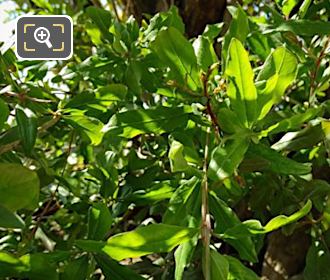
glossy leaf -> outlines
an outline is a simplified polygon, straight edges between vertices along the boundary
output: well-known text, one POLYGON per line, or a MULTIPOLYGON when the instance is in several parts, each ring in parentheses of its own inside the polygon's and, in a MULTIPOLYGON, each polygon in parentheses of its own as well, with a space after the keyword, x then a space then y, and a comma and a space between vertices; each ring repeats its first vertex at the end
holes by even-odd
POLYGON ((183 85, 187 85, 190 89, 194 91, 201 87, 198 73, 197 68, 197 60, 192 46, 186 38, 176 29, 170 26, 169 28, 160 32, 155 40, 152 45, 152 48, 162 62, 169 67, 173 73, 172 77, 178 82, 183 85))
POLYGON ((227 230, 224 234, 224 238, 231 238, 235 239, 240 236, 244 236, 260 234, 265 234, 272 231, 276 230, 286 225, 293 223, 297 221, 308 214, 311 210, 312 204, 309 199, 306 204, 298 211, 291 215, 290 216, 280 215, 272 219, 264 226, 261 225, 260 221, 256 220, 247 220, 242 223, 227 230))
POLYGON ((171 168, 172 173, 173 172, 178 172, 185 171, 189 169, 189 166, 187 162, 184 157, 183 150, 184 150, 184 146, 179 142, 174 140, 171 144, 171 146, 169 152, 169 156, 171 168))
POLYGON ((77 241, 77 246, 86 251, 99 252, 104 252, 112 258, 116 260, 121 260, 126 258, 130 258, 142 256, 152 253, 159 252, 166 252, 170 251, 178 245, 188 240, 198 232, 198 229, 174 226, 173 225, 157 224, 152 224, 154 225, 143 226, 129 232, 121 233, 109 238, 107 242, 87 241, 83 240, 77 241))
POLYGON ((262 119, 269 111, 274 103, 279 102, 285 91, 288 86, 292 83, 296 76, 297 68, 297 60, 293 54, 283 47, 279 47, 269 56, 264 64, 262 69, 257 77, 257 81, 264 84, 262 89, 258 89, 260 92, 260 96, 258 97, 259 119, 262 119))
POLYGON ((211 157, 208 170, 208 175, 211 179, 216 180, 223 180, 231 176, 237 168, 240 163, 243 159, 244 155, 247 150, 249 145, 249 141, 244 137, 238 137, 233 140, 227 141, 223 147, 221 146, 216 147, 213 151, 211 157))
POLYGON ((251 127, 251 126, 257 117, 256 113, 257 101, 257 93, 256 88, 254 84, 254 74, 251 66, 249 61, 249 57, 241 42, 237 39, 233 38, 229 46, 227 61, 226 66, 226 76, 228 77, 229 83, 227 93, 230 99, 232 109, 236 114, 241 122, 247 127, 251 127))
POLYGON ((171 132, 176 128, 185 126, 188 120, 188 115, 189 111, 185 108, 181 107, 177 108, 157 107, 156 108, 148 109, 131 110, 129 111, 119 113, 113 116, 105 127, 103 131, 107 132, 111 135, 115 134, 127 138, 132 138, 140 134, 151 133, 160 134, 166 132, 171 132))
POLYGON ((86 136, 93 145, 99 145, 101 142, 103 137, 103 133, 102 131, 103 127, 103 123, 99 120, 95 118, 88 116, 84 114, 84 111, 79 110, 71 109, 69 115, 65 116, 65 120, 73 127, 79 131, 83 136, 86 136))
POLYGON ((207 72, 208 68, 212 65, 217 62, 217 57, 215 52, 213 46, 212 42, 206 37, 204 36, 198 36, 198 38, 194 41, 193 45, 198 64, 204 72, 207 72))

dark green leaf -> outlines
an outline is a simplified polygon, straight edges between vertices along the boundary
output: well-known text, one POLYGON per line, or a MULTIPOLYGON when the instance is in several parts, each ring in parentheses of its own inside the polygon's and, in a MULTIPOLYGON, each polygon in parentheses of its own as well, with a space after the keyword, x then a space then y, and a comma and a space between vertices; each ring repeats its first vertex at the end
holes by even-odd
POLYGON ((20 217, 10 211, 0 204, 0 227, 5 228, 24 228, 24 223, 20 217))
POLYGON ((243 159, 244 155, 247 150, 249 145, 249 141, 246 137, 238 136, 232 140, 228 140, 223 147, 220 145, 213 150, 210 161, 208 171, 208 175, 211 179, 216 180, 223 180, 231 176, 234 172, 240 163, 243 159))
POLYGON ((105 237, 109 230, 112 224, 112 217, 108 208, 104 203, 98 202, 100 203, 94 203, 90 208, 88 214, 88 239, 98 240, 102 240, 105 237))
POLYGON ((277 26, 273 27, 273 30, 279 32, 287 32, 289 31, 297 35, 307 36, 322 35, 329 35, 330 26, 330 22, 321 21, 313 20, 287 20, 289 21, 284 21, 277 26))
POLYGON ((103 254, 98 254, 94 256, 97 263, 101 268, 103 273, 107 278, 105 279, 118 280, 141 280, 145 279, 134 272, 125 266, 121 265, 107 256, 103 254))
POLYGON ((33 113, 31 111, 27 110, 27 111, 30 115, 31 116, 27 116, 27 114, 22 110, 18 108, 16 110, 16 119, 19 131, 19 133, 23 146, 24 149, 27 154, 31 154, 33 148, 35 144, 37 135, 37 120, 33 113))
POLYGON ((152 44, 152 48, 157 55, 162 61, 165 64, 170 67, 170 68, 173 73, 172 78, 178 82, 183 85, 187 85, 191 90, 195 91, 201 87, 197 67, 197 62, 192 45, 189 42, 178 30, 170 26, 167 30, 162 30, 158 35, 156 39, 152 44))
POLYGON ((60 279, 63 280, 73 280, 71 279, 78 280, 84 280, 88 279, 87 275, 88 271, 88 257, 89 256, 85 255, 81 257, 80 257, 69 262, 66 266, 63 273, 61 275, 60 279))
MULTIPOLYGON (((210 210, 214 217, 215 221, 215 225, 214 232, 219 234, 223 234, 227 230, 234 227, 241 225, 240 220, 230 207, 224 202, 214 195, 210 196, 210 210)), ((239 253, 241 258, 247 260, 251 262, 257 262, 257 255, 254 244, 252 240, 249 236, 242 236, 235 239, 225 239, 225 241, 235 248, 239 253)))
POLYGON ((109 31, 109 29, 112 23, 112 17, 110 12, 103 9, 91 6, 89 6, 86 10, 86 12, 89 16, 94 22, 102 33, 105 38, 109 41, 113 41, 113 36, 109 31))
MULTIPOLYGON (((258 160, 258 157, 261 157, 263 161, 263 166, 258 168, 257 164, 255 170, 270 170, 276 173, 284 174, 299 175, 307 174, 311 172, 311 168, 310 164, 305 164, 297 162, 289 158, 283 156, 276 151, 260 143, 261 144, 254 144, 250 145, 248 152, 248 160, 251 153, 252 159, 257 156, 256 160, 258 160)), ((244 163, 241 164, 244 170, 244 163)), ((253 162, 250 163, 253 164, 253 162)))
POLYGON ((185 126, 188 120, 188 114, 190 111, 190 109, 185 107, 171 108, 163 107, 155 107, 157 108, 147 109, 132 110, 128 111, 119 113, 113 116, 105 127, 104 132, 108 131, 108 133, 118 135, 127 138, 132 138, 140 134, 148 133, 152 133, 159 134, 166 132, 170 132, 176 128, 185 126))
POLYGON ((0 204, 9 210, 14 211, 25 208, 30 209, 34 209, 38 201, 39 193, 39 179, 36 173, 22 166, 17 164, 5 163, 0 163, 0 204))
POLYGON ((1 131, 3 127, 5 122, 6 122, 9 115, 9 109, 6 103, 0 98, 0 131, 1 131))
POLYGON ((213 250, 212 249, 210 253, 211 265, 211 280, 214 280, 227 279, 229 271, 229 264, 226 258, 217 252, 213 250))

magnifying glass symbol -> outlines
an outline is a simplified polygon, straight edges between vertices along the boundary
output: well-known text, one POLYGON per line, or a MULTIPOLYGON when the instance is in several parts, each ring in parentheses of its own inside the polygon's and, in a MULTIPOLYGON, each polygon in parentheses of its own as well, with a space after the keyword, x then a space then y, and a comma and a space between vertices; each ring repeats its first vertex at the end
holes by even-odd
POLYGON ((46 44, 48 48, 52 48, 52 45, 49 39, 50 37, 50 33, 48 29, 44 27, 38 27, 34 32, 34 39, 39 43, 44 43, 46 44))

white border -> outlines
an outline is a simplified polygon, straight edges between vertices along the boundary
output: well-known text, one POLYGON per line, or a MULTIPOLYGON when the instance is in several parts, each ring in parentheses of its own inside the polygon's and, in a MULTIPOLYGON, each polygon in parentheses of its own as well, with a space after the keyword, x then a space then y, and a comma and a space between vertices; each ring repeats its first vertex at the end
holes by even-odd
POLYGON ((41 60, 67 60, 71 58, 73 54, 73 22, 71 17, 67 15, 30 15, 26 14, 28 15, 22 15, 18 17, 17 18, 15 24, 15 51, 16 57, 20 60, 28 60, 32 61, 41 60), (71 37, 72 35, 71 42, 71 51, 69 55, 67 57, 63 58, 24 58, 20 56, 17 52, 17 28, 18 22, 21 18, 30 17, 64 17, 68 19, 69 19, 71 26, 71 37))

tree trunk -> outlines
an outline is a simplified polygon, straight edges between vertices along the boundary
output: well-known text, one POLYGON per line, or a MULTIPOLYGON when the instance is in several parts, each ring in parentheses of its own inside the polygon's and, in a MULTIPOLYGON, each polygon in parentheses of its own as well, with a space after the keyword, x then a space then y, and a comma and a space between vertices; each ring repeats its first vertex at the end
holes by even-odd
POLYGON ((194 37, 202 32, 207 24, 220 22, 223 20, 226 8, 226 0, 123 0, 125 7, 126 13, 133 15, 139 21, 143 20, 144 14, 148 14, 152 15, 158 12, 167 10, 172 5, 176 5, 179 9, 180 15, 181 15, 186 26, 186 34, 190 37, 194 37))

